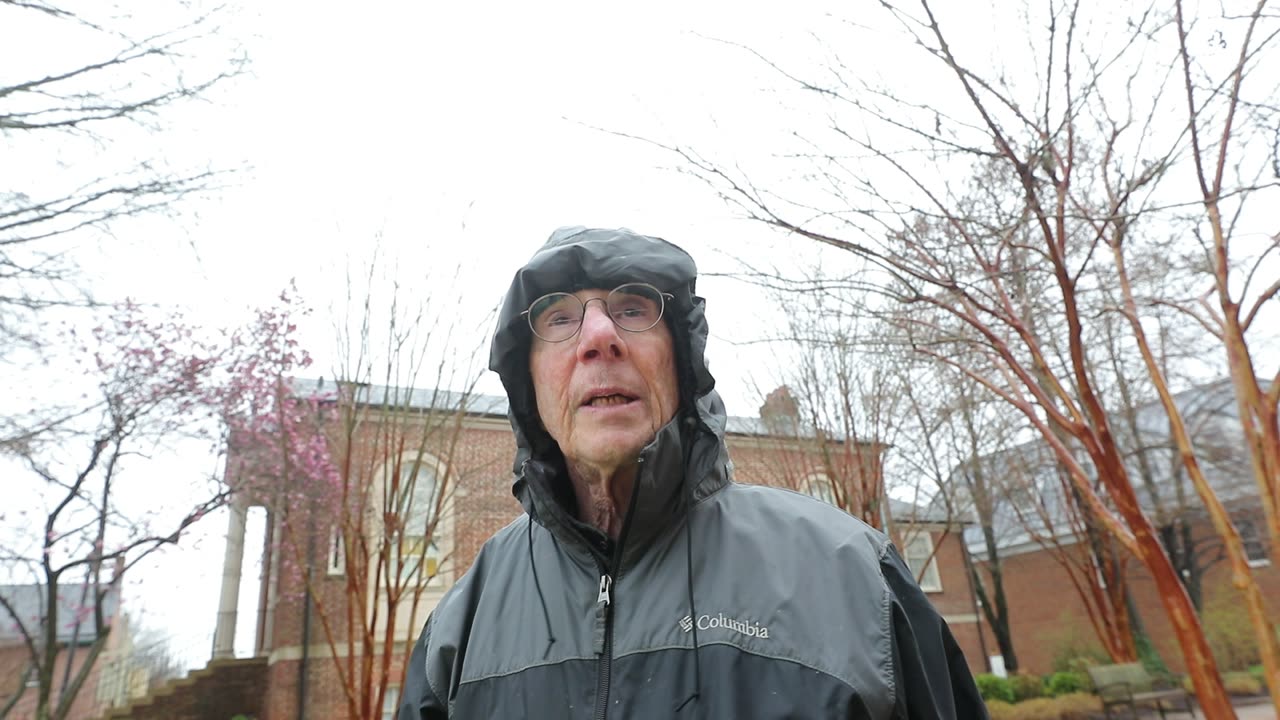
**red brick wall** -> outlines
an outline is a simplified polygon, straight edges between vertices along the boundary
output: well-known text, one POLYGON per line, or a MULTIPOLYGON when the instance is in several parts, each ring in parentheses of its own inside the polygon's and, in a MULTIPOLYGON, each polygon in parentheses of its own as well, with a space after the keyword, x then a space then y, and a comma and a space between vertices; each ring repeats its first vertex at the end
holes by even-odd
POLYGON ((930 600, 947 621, 960 647, 964 653, 972 672, 977 673, 989 671, 987 655, 996 654, 994 639, 986 625, 981 619, 980 611, 976 605, 964 558, 964 544, 959 528, 946 532, 933 528, 931 533, 936 547, 935 557, 943 591, 926 593, 930 600))
MULTIPOLYGON (((514 438, 504 420, 464 429, 452 451, 442 446, 449 438, 442 434, 426 452, 444 461, 452 459, 450 465, 454 490, 454 507, 450 517, 453 551, 445 567, 456 578, 468 568, 486 539, 522 512, 511 492, 511 462, 515 452, 514 438)), ((304 583, 301 565, 286 558, 280 565, 275 616, 270 647, 295 647, 302 644, 304 583)), ((313 589, 326 614, 335 619, 330 631, 339 643, 347 638, 343 619, 347 582, 343 575, 328 575, 326 569, 327 545, 331 524, 318 521, 313 589)), ((327 642, 320 618, 313 611, 310 638, 312 645, 327 642)), ((280 553, 299 555, 305 543, 298 539, 281 548, 280 553)), ((363 432, 368 435, 374 430, 367 426, 363 432)))
MULTIPOLYGON (((14 644, 0 647, 0 706, 6 704, 19 689, 18 683, 31 658, 24 644, 14 644)), ((98 669, 94 667, 74 700, 69 715, 69 720, 81 720, 98 715, 99 708, 96 700, 98 669)), ((73 655, 64 648, 56 655, 51 698, 51 709, 58 701, 69 659, 72 665, 71 672, 72 679, 82 666, 87 654, 87 649, 80 646, 73 655)), ((37 687, 27 687, 18 702, 7 716, 7 720, 31 720, 36 717, 37 687)))
MULTIPOLYGON (((337 720, 349 717, 343 683, 333 659, 328 656, 310 657, 307 664, 307 718, 326 720, 337 720)), ((265 705, 258 720, 295 720, 297 716, 297 692, 301 660, 292 659, 275 662, 268 668, 268 680, 270 691, 265 698, 265 705)), ((389 673, 389 686, 399 687, 403 662, 394 662, 389 673)), ((374 701, 370 687, 370 703, 374 701)))
MULTIPOLYGON (((455 577, 467 570, 484 541, 523 512, 511 494, 511 467, 515 452, 514 438, 505 420, 469 424, 452 456, 458 492, 454 499, 452 569, 455 577)), ((281 574, 272 645, 277 650, 267 673, 267 690, 262 720, 290 720, 297 716, 296 700, 302 620, 302 584, 299 572, 281 574)), ((935 533, 940 542, 937 559, 944 590, 930 596, 946 616, 952 617, 953 631, 975 670, 982 670, 984 661, 960 550, 954 534, 944 538, 935 533)), ((764 447, 755 438, 729 438, 737 481, 795 487, 796 478, 811 461, 795 448, 764 447)), ((346 718, 341 684, 317 618, 313 614, 311 639, 312 655, 308 663, 308 717, 346 718)), ((331 608, 341 608, 344 580, 340 577, 326 577, 318 583, 321 600, 331 608)))
MULTIPOLYGON (((1184 666, 1177 640, 1151 576, 1141 564, 1134 560, 1129 563, 1128 579, 1148 634, 1164 660, 1175 670, 1182 671, 1184 666)), ((1202 595, 1205 602, 1210 603, 1217 597, 1235 610, 1242 624, 1247 623, 1247 613, 1242 595, 1233 589, 1229 564, 1224 558, 1210 567, 1203 582, 1202 595)), ((1271 618, 1280 617, 1280 572, 1275 563, 1275 548, 1270 549, 1271 564, 1253 569, 1253 575, 1259 585, 1271 618)), ((1196 527, 1197 537, 1208 537, 1213 530, 1205 524, 1196 527)), ((1227 658, 1219 658, 1221 664, 1227 658)))
MULTIPOLYGON (((1005 589, 1009 604, 1014 645, 1021 667, 1031 672, 1046 673, 1051 671, 1055 654, 1074 648, 1090 648, 1100 653, 1102 647, 1087 616, 1084 605, 1066 573, 1047 551, 1037 551, 1007 556, 1003 561, 1005 589)), ((1126 562, 1126 577, 1148 635, 1162 658, 1174 671, 1182 672, 1185 668, 1180 649, 1159 594, 1148 572, 1135 558, 1126 562)), ((1265 598, 1269 598, 1272 617, 1280 610, 1280 572, 1273 563, 1253 570, 1265 598)), ((1230 569, 1224 560, 1211 567, 1204 583, 1204 596, 1208 600, 1214 592, 1230 593, 1230 569)), ((1202 535, 1212 531, 1206 527, 1198 527, 1197 534, 1202 535)), ((1071 552, 1083 552, 1083 546, 1071 545, 1071 552)), ((1244 618, 1243 601, 1239 601, 1238 610, 1244 618)), ((993 655, 997 652, 993 642, 990 646, 993 655)))
MULTIPOLYGON (((1047 552, 1039 551, 1010 555, 1002 559, 1004 586, 1009 609, 1014 648, 1021 670, 1045 674, 1051 670, 1054 655, 1069 646, 1101 648, 1092 629, 1080 598, 1074 591, 1066 571, 1047 552)), ((993 639, 988 646, 990 655, 998 654, 999 650, 993 639)), ((1075 551, 1078 546, 1067 546, 1075 551)))
POLYGON ((107 720, 227 720, 237 715, 262 718, 266 673, 265 658, 213 661, 205 668, 194 672, 187 677, 173 682, 130 706, 113 712, 107 716, 107 720))

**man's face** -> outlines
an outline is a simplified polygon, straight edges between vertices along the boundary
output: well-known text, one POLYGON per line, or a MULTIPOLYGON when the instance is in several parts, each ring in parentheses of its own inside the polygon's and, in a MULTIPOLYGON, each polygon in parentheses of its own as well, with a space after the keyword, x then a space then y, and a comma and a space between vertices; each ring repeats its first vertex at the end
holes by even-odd
POLYGON ((603 301, 609 291, 585 290, 574 294, 587 305, 579 333, 563 342, 549 343, 534 336, 530 353, 530 369, 541 421, 571 465, 585 465, 608 474, 637 459, 639 452, 674 415, 678 406, 678 386, 671 332, 664 321, 641 333, 623 331, 609 318, 603 301))

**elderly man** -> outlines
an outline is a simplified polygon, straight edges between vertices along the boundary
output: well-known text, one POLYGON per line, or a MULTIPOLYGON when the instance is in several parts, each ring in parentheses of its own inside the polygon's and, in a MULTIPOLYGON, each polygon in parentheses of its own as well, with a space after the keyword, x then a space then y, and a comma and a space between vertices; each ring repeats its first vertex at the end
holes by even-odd
POLYGON ((489 361, 507 390, 517 445, 514 492, 527 514, 496 534, 433 612, 413 653, 401 699, 400 720, 423 718, 980 718, 986 713, 957 644, 885 536, 832 506, 786 490, 735 484, 724 440, 726 414, 703 358, 707 334, 703 299, 695 295, 696 267, 688 254, 670 243, 624 230, 563 228, 517 273, 504 302, 489 361))

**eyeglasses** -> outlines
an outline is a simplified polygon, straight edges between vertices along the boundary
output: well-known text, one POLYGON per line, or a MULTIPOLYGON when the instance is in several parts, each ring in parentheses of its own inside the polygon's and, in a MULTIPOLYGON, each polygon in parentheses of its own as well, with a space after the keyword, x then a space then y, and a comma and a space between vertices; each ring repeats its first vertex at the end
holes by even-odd
POLYGON ((580 330, 588 303, 594 300, 601 300, 605 307, 606 313, 616 326, 625 331, 636 333, 647 331, 657 325, 663 315, 666 299, 675 297, 645 283, 627 283, 614 288, 604 299, 592 298, 584 302, 574 294, 562 292, 551 293, 537 298, 524 313, 534 335, 546 342, 556 343, 565 341, 576 335, 580 330))

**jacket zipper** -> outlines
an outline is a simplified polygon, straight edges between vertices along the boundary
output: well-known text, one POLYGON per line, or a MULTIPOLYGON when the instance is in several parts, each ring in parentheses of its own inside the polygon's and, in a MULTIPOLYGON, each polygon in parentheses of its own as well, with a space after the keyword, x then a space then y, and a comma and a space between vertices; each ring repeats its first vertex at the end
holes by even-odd
POLYGON ((598 665, 598 678, 596 710, 594 717, 598 720, 605 720, 607 716, 611 669, 612 649, 612 599, 611 595, 613 579, 606 569, 602 567, 597 599, 598 613, 603 613, 604 631, 604 638, 603 647, 598 665))
MULTIPOLYGON (((621 574, 623 551, 630 528, 633 513, 637 505, 641 483, 638 476, 633 485, 630 501, 620 533, 611 558, 601 561, 599 565, 601 575, 597 598, 598 612, 603 614, 604 634, 598 670, 598 681, 595 720, 607 720, 612 657, 613 627, 612 613, 613 599, 613 587, 621 574)), ((645 458, 643 454, 637 460, 637 466, 643 465, 645 458)))

